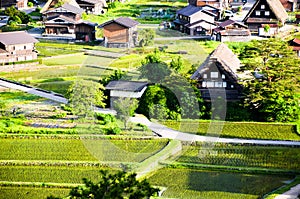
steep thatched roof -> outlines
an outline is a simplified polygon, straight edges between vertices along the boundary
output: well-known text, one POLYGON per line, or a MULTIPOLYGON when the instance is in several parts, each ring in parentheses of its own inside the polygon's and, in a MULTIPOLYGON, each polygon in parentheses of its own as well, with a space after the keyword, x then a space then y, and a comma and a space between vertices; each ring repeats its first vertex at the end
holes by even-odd
POLYGON ((226 71, 230 76, 237 80, 237 76, 236 71, 240 68, 241 64, 241 63, 237 56, 223 43, 221 43, 207 58, 205 61, 197 70, 191 77, 191 79, 198 79, 201 74, 207 70, 211 62, 218 62, 220 67, 222 67, 222 70, 226 71))
POLYGON ((77 0, 48 0, 41 10, 40 13, 44 13, 44 12, 49 10, 50 9, 54 7, 54 5, 58 3, 58 2, 62 2, 62 4, 69 4, 78 8, 80 8, 80 7, 76 1, 77 0))
POLYGON ((256 9, 259 4, 259 3, 264 2, 269 5, 269 6, 271 10, 275 15, 278 20, 282 22, 285 22, 287 20, 288 16, 288 15, 280 1, 281 0, 257 0, 256 2, 250 10, 246 16, 243 21, 246 21, 250 16, 256 9))

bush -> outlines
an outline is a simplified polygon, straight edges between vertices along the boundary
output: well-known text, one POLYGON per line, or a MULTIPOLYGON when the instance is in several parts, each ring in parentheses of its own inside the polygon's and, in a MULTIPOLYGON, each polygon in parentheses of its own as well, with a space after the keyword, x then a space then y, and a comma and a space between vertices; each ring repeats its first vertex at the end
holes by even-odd
POLYGON ((103 134, 108 135, 115 135, 120 134, 121 130, 119 127, 105 127, 107 128, 102 128, 101 130, 103 134))
POLYGON ((35 5, 31 2, 28 2, 27 6, 28 4, 28 7, 33 7, 35 5))
POLYGON ((102 121, 103 121, 103 125, 110 123, 117 121, 116 120, 115 116, 114 116, 110 114, 96 113, 96 119, 102 121))

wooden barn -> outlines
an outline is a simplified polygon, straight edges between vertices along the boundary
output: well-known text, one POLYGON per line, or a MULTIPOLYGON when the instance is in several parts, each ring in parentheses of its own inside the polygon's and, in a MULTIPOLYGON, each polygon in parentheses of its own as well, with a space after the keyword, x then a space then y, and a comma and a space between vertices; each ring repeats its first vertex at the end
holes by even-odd
POLYGON ((242 86, 239 82, 239 77, 237 71, 240 68, 241 64, 240 60, 237 57, 224 43, 221 43, 207 58, 204 62, 190 78, 198 81, 197 86, 201 93, 202 99, 209 101, 213 98, 215 99, 226 95, 226 100, 233 100, 231 101, 239 100, 242 96, 242 86))
POLYGON ((83 21, 76 24, 75 29, 76 40, 86 41, 87 42, 96 40, 96 32, 95 27, 98 25, 95 23, 84 21, 83 21))
POLYGON ((116 19, 108 21, 100 25, 99 28, 103 28, 104 40, 104 45, 107 47, 117 47, 117 48, 121 47, 125 47, 129 48, 130 47, 134 47, 137 43, 138 36, 137 29, 138 22, 127 17, 121 17, 116 19))

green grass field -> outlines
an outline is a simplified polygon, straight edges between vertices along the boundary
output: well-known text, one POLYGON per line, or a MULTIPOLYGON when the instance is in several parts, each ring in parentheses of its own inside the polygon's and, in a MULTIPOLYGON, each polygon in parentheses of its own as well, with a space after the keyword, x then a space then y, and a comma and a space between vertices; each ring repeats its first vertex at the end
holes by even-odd
POLYGON ((0 181, 23 182, 30 182, 53 183, 69 183, 82 184, 82 178, 88 178, 94 181, 100 180, 100 175, 99 171, 103 167, 83 167, 77 166, 75 167, 69 166, 15 166, 0 166, 0 181))
POLYGON ((268 175, 253 175, 238 173, 216 172, 182 169, 170 169, 167 168, 156 171, 153 175, 149 177, 149 181, 154 185, 167 187, 166 191, 163 193, 163 197, 171 198, 192 199, 210 199, 214 198, 231 199, 256 199, 278 187, 282 186, 284 181, 292 179, 293 177, 268 175))
POLYGON ((255 139, 282 140, 295 140, 300 141, 300 135, 296 133, 296 125, 282 124, 249 122, 225 122, 193 121, 183 121, 179 122, 175 121, 165 121, 161 123, 170 128, 184 132, 191 133, 199 135, 208 135, 220 137, 238 138, 255 139))
POLYGON ((238 167, 256 167, 274 169, 284 169, 289 170, 300 171, 300 148, 295 147, 293 148, 289 147, 267 146, 241 146, 237 145, 223 144, 207 145, 199 143, 198 146, 185 146, 181 155, 176 161, 184 163, 202 164, 217 165, 231 166, 238 167))
POLYGON ((8 138, 6 139, 0 139, 1 152, 0 153, 0 160, 42 160, 63 161, 108 161, 131 162, 139 162, 161 150, 167 144, 167 140, 108 140, 86 139, 78 140, 80 139, 41 139, 20 139, 16 138, 12 139, 8 138))
POLYGON ((1 187, 0 185, 0 199, 9 199, 7 198, 14 199, 43 199, 41 198, 46 199, 47 197, 48 196, 53 195, 59 197, 63 197, 67 195, 70 191, 70 189, 56 188, 43 188, 23 187, 1 187))

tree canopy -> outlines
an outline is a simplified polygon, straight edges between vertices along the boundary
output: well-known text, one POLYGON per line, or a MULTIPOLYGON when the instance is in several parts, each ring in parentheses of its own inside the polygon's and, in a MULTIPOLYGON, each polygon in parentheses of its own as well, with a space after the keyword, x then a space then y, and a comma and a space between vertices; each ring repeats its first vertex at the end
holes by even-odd
POLYGON ((96 82, 84 80, 78 80, 80 81, 75 81, 70 87, 69 92, 70 98, 69 96, 69 101, 70 107, 71 107, 74 114, 85 117, 92 116, 94 115, 94 106, 97 106, 104 107, 105 105, 104 101, 106 98, 103 93, 104 87, 102 84, 96 82))
POLYGON ((245 93, 246 97, 244 103, 258 117, 257 119, 264 121, 279 121, 281 122, 298 120, 300 113, 299 103, 300 79, 300 60, 297 58, 295 53, 288 46, 286 42, 271 38, 273 39, 258 41, 252 41, 249 45, 245 47, 243 52, 241 52, 241 57, 245 64, 244 70, 252 70, 258 79, 247 82, 245 86, 245 93))
MULTIPOLYGON (((160 190, 152 187, 146 179, 139 181, 136 178, 136 173, 127 173, 123 171, 120 171, 116 173, 110 173, 106 170, 100 170, 101 178, 99 182, 95 183, 90 180, 85 178, 83 179, 84 185, 82 186, 78 186, 72 189, 69 194, 69 197, 73 199, 85 199, 89 198, 114 199, 139 199, 150 198, 150 196, 153 196, 160 190)), ((54 196, 50 196, 46 199, 60 199, 54 196)))

